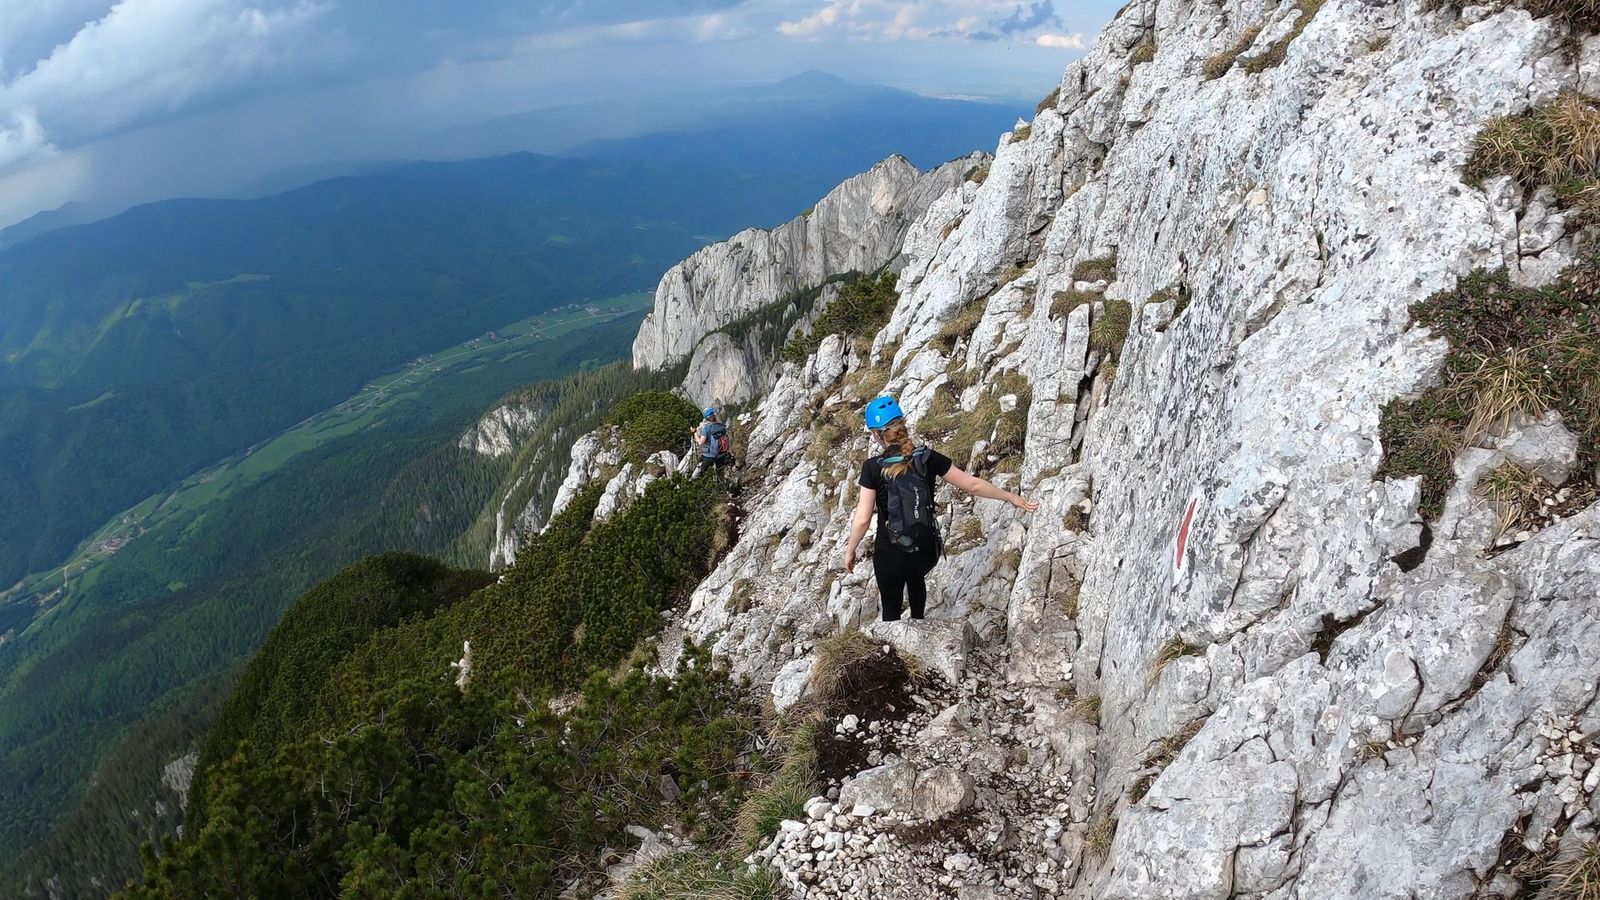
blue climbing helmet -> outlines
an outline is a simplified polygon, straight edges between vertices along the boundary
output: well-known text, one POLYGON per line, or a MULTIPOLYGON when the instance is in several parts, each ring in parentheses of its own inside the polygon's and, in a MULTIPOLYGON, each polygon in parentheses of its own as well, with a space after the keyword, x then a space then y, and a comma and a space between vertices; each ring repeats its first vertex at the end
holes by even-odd
POLYGON ((895 420, 903 418, 904 414, 900 406, 892 396, 882 395, 870 402, 865 409, 865 421, 867 428, 875 430, 882 429, 895 420))
POLYGON ((708 407, 703 410, 705 420, 708 420, 712 418, 716 415, 716 407, 708 407))

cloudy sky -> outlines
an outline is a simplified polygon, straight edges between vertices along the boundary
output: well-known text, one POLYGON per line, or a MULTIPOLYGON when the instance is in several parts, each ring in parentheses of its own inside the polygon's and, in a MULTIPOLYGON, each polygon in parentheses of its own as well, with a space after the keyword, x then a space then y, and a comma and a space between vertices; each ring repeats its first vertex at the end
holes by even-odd
POLYGON ((71 199, 118 204, 169 196, 225 192, 269 171, 338 160, 409 158, 428 134, 504 114, 570 103, 774 81, 810 68, 930 94, 1015 100, 1043 95, 1120 4, 1120 0, 522 0, 469 0, 0 0, 0 226, 71 199))

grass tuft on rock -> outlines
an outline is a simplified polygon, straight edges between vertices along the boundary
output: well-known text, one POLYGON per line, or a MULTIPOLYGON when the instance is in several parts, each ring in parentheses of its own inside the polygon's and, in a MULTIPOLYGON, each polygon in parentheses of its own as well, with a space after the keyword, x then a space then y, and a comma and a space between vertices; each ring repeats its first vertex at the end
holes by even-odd
POLYGON ((1156 53, 1156 44, 1153 37, 1146 37, 1136 45, 1130 55, 1130 64, 1136 66, 1151 62, 1154 58, 1156 53))
POLYGON ((1118 357, 1129 332, 1132 320, 1132 306, 1127 300, 1106 300, 1099 315, 1095 317, 1091 325, 1089 337, 1089 347, 1110 357, 1118 357))
POLYGON ((1555 487, 1535 473, 1517 464, 1508 462, 1498 467, 1480 480, 1474 492, 1489 501, 1495 509, 1498 519, 1495 538, 1520 528, 1533 525, 1544 506, 1543 501, 1554 493, 1555 487))
POLYGON ((988 163, 972 166, 964 175, 964 180, 973 182, 980 185, 985 182, 990 172, 991 164, 988 163))
POLYGON ((1431 329, 1451 344, 1439 385, 1412 399, 1398 398, 1383 407, 1379 433, 1385 453, 1377 478, 1423 476, 1421 511, 1431 520, 1440 514, 1454 476, 1453 461, 1457 453, 1518 416, 1536 416, 1550 410, 1560 412, 1568 428, 1578 434, 1581 470, 1592 470, 1600 434, 1600 272, 1592 260, 1570 268, 1553 283, 1539 289, 1512 285, 1506 272, 1478 270, 1462 278, 1453 290, 1439 292, 1412 306, 1413 321, 1431 329))
POLYGON ((1244 32, 1236 42, 1227 49, 1209 58, 1201 68, 1202 79, 1209 81, 1221 78, 1233 67, 1235 63, 1254 43, 1262 31, 1262 26, 1255 26, 1244 32))
POLYGON ((785 900, 790 894, 777 871, 769 867, 749 865, 731 854, 710 854, 689 850, 661 856, 635 869, 617 893, 618 900, 785 900))
POLYGON ((817 759, 815 744, 816 722, 805 722, 790 730, 783 738, 785 749, 778 769, 765 783, 750 792, 738 812, 735 829, 736 846, 751 853, 777 833, 782 822, 786 820, 805 821, 804 804, 815 794, 817 759))
POLYGON ((1117 828, 1117 820, 1114 814, 1107 811, 1094 821, 1086 833, 1084 848, 1086 854, 1096 859, 1103 859, 1109 854, 1117 828))
POLYGON ((1240 67, 1249 74, 1256 74, 1281 65, 1285 58, 1289 45, 1300 36, 1326 0, 1297 0, 1298 19, 1290 31, 1260 54, 1249 58, 1240 63, 1240 67))
POLYGON ((1166 666, 1177 659, 1187 656, 1197 656, 1203 654, 1205 650, 1204 646, 1189 642, 1180 635, 1175 634, 1162 644, 1156 655, 1153 668, 1152 678, 1159 676, 1166 666))
MULTIPOLYGON (((1600 0, 1501 0, 1491 6, 1513 6, 1524 9, 1536 18, 1550 17, 1559 20, 1581 34, 1600 32, 1600 0)), ((1458 12, 1470 5, 1479 5, 1473 0, 1437 0, 1436 5, 1451 8, 1458 12)))
POLYGON ((1092 724, 1098 724, 1102 705, 1100 697, 1095 695, 1079 696, 1074 700, 1069 708, 1069 712, 1075 720, 1092 724))
POLYGON ((981 321, 985 311, 985 305, 981 300, 969 303, 960 309, 955 316, 946 322, 939 333, 930 342, 944 353, 951 353, 959 343, 969 338, 975 331, 981 321))
POLYGON ((1016 143, 1026 140, 1031 134, 1031 124, 1024 124, 1013 130, 1008 143, 1016 143))
POLYGON ((1071 312, 1081 306, 1093 303, 1100 295, 1092 292, 1069 289, 1055 292, 1052 297, 1050 312, 1051 318, 1059 319, 1067 317, 1071 312))
POLYGON ((1509 174, 1528 194, 1544 186, 1552 188, 1558 199, 1577 213, 1577 224, 1590 224, 1600 219, 1600 102, 1575 92, 1566 92, 1549 102, 1519 114, 1492 118, 1480 132, 1462 173, 1463 181, 1478 186, 1485 178, 1509 174))
POLYGON ((1036 105, 1036 114, 1042 113, 1049 109, 1053 109, 1057 104, 1060 94, 1060 89, 1058 85, 1036 105))
POLYGON ((1108 282, 1116 281, 1118 257, 1114 250, 1110 255, 1085 260, 1075 265, 1070 276, 1076 281, 1091 281, 1104 280, 1108 282))
POLYGON ((1540 873, 1543 886, 1538 895, 1541 900, 1600 900, 1600 841, 1592 841, 1571 852, 1559 853, 1552 857, 1544 871, 1540 873))

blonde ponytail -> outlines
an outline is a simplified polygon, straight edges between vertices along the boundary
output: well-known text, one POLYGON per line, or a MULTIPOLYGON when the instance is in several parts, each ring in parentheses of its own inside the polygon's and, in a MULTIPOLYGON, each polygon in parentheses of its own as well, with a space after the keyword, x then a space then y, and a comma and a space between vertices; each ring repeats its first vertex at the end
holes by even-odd
POLYGON ((897 455, 902 457, 901 461, 885 466, 881 470, 886 477, 897 477, 911 469, 912 457, 915 447, 904 419, 900 418, 891 422, 878 432, 880 439, 889 451, 887 455, 897 455))

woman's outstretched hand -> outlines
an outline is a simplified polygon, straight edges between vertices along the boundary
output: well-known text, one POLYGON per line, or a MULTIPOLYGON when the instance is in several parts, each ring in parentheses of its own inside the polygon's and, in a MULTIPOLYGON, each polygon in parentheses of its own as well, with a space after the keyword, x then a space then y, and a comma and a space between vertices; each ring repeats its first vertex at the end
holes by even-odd
POLYGON ((847 548, 844 555, 844 567, 847 573, 853 572, 857 559, 856 550, 853 546, 847 548))
POLYGON ((1036 511, 1039 507, 1039 502, 1029 500, 1019 495, 1013 494, 1009 499, 1010 503, 1015 507, 1021 510, 1028 512, 1036 511))

